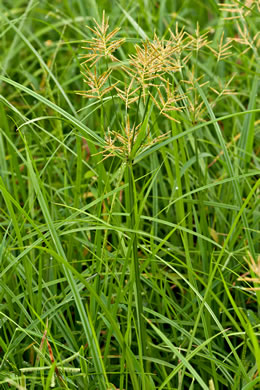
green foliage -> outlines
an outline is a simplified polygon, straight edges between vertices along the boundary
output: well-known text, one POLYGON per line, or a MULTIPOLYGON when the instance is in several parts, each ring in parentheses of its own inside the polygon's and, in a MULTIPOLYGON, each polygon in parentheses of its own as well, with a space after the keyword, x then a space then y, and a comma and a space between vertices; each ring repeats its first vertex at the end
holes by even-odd
POLYGON ((245 390, 259 387, 260 354, 259 343, 260 264, 259 251, 259 105, 259 0, 217 4, 217 2, 152 0, 124 1, 91 0, 41 1, 7 1, 0 2, 0 119, 0 385, 1 389, 140 389, 172 389, 245 390))

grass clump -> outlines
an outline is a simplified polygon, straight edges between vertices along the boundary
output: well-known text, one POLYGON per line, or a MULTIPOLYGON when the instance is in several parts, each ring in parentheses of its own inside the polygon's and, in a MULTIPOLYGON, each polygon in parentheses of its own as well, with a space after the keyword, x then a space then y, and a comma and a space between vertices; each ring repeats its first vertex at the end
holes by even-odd
POLYGON ((140 1, 133 5, 124 2, 58 2, 55 9, 49 2, 41 4, 16 0, 13 9, 7 2, 1 5, 1 33, 3 44, 1 59, 0 94, 1 223, 0 314, 0 388, 27 389, 72 388, 87 389, 253 389, 259 386, 260 352, 258 343, 259 325, 259 178, 259 121, 258 117, 259 51, 259 1, 229 3, 169 2, 140 1))

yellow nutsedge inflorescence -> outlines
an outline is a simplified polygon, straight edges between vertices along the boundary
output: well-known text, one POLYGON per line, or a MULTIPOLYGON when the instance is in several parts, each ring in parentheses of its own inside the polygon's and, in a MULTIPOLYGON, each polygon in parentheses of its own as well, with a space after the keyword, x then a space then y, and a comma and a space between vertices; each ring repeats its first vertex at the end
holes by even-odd
MULTIPOLYGON (((245 256, 244 258, 247 262, 252 272, 253 274, 254 272, 255 277, 252 277, 242 276, 237 279, 240 281, 247 281, 255 283, 260 285, 260 256, 258 256, 257 261, 257 263, 254 259, 251 253, 249 251, 248 253, 249 261, 245 256)), ((246 288, 245 289, 245 290, 252 291, 260 291, 260 287, 254 286, 256 287, 246 288)), ((249 273, 248 271, 245 275, 248 275, 249 273)))
POLYGON ((255 37, 251 37, 248 29, 246 25, 243 26, 243 29, 237 22, 237 28, 239 35, 238 37, 235 37, 231 39, 233 41, 245 46, 247 46, 245 50, 241 53, 241 55, 245 54, 247 51, 251 49, 254 50, 254 44, 256 43, 257 39, 259 36, 260 32, 258 32, 253 36, 255 37))
MULTIPOLYGON (((220 10, 224 15, 224 20, 229 20, 236 21, 237 34, 238 35, 232 38, 228 38, 226 46, 227 51, 229 43, 234 42, 246 46, 245 50, 240 54, 242 55, 251 49, 255 51, 254 45, 259 46, 259 42, 257 41, 259 36, 259 31, 252 37, 250 33, 250 27, 247 22, 247 17, 254 14, 258 14, 260 11, 260 0, 246 0, 244 3, 235 1, 230 3, 222 4, 223 3, 218 4, 220 10)), ((226 47, 225 46, 222 46, 222 50, 226 47)))
POLYGON ((172 45, 174 46, 177 53, 180 54, 182 53, 185 48, 189 45, 190 40, 186 37, 185 39, 186 34, 184 30, 184 26, 180 31, 179 28, 178 22, 176 22, 175 31, 174 33, 170 28, 169 30, 171 38, 172 45))
POLYGON ((216 57, 218 62, 221 60, 224 60, 231 56, 233 53, 229 50, 233 47, 232 46, 230 38, 226 43, 223 44, 224 38, 224 30, 223 32, 220 39, 217 50, 214 49, 210 46, 208 46, 209 48, 213 53, 216 57))
POLYGON ((100 100, 102 99, 104 95, 110 92, 118 83, 119 82, 117 82, 110 86, 106 87, 105 86, 110 75, 111 75, 112 71, 111 69, 106 71, 99 76, 97 76, 97 72, 95 68, 93 73, 86 65, 84 68, 84 72, 80 72, 82 73, 84 77, 84 81, 88 86, 90 90, 91 91, 80 91, 76 93, 83 96, 86 98, 96 98, 100 100))
POLYGON ((146 129, 142 128, 142 122, 136 126, 136 111, 141 99, 145 102, 147 96, 150 96, 159 110, 159 114, 178 122, 169 112, 180 111, 184 108, 178 103, 185 98, 177 95, 167 78, 172 73, 180 71, 182 67, 180 57, 182 50, 190 44, 190 39, 184 32, 184 28, 179 31, 178 24, 174 33, 170 31, 170 40, 160 39, 155 33, 152 41, 145 40, 141 45, 135 45, 135 53, 128 56, 128 64, 123 64, 115 57, 114 53, 125 40, 116 38, 119 27, 110 32, 108 22, 103 11, 103 17, 100 26, 94 19, 95 27, 90 29, 94 36, 91 40, 86 41, 87 45, 83 48, 88 52, 80 58, 84 59, 82 72, 85 84, 89 87, 87 91, 76 92, 86 98, 94 98, 100 100, 114 89, 118 98, 124 103, 126 110, 125 123, 121 128, 121 132, 108 130, 105 136, 105 144, 103 152, 104 159, 114 155, 121 157, 129 157, 142 129, 142 133, 139 139, 140 145, 137 149, 142 150, 159 141, 168 135, 163 135, 152 139, 146 123, 146 129), (127 76, 123 79, 111 84, 110 77, 115 67, 111 68, 110 64, 106 62, 107 70, 100 74, 102 65, 97 68, 97 62, 103 58, 117 63, 116 68, 127 76), (151 89, 159 98, 159 103, 154 98, 151 89), (130 112, 130 106, 138 102, 137 106, 130 112))
POLYGON ((162 88, 156 87, 157 93, 158 93, 159 101, 150 92, 150 95, 157 108, 159 109, 160 113, 169 119, 174 121, 178 123, 180 123, 179 121, 169 114, 170 112, 177 111, 181 111, 185 107, 183 106, 179 106, 177 105, 179 101, 183 101, 184 98, 185 100, 185 95, 176 95, 176 93, 173 89, 173 88, 167 80, 166 85, 162 83, 162 88), (166 95, 166 98, 163 96, 161 88, 162 89, 163 89, 166 95))
POLYGON ((193 51, 193 50, 197 52, 202 48, 209 45, 210 41, 209 43, 208 37, 209 31, 205 32, 204 34, 200 34, 200 29, 199 24, 197 21, 197 26, 195 32, 195 36, 191 35, 192 34, 187 34, 190 39, 190 41, 188 47, 189 49, 193 51))
POLYGON ((136 45, 135 48, 135 54, 129 56, 129 66, 125 66, 124 69, 130 76, 130 77, 135 79, 142 89, 142 96, 145 101, 147 89, 154 85, 154 80, 159 79, 164 81, 163 77, 166 73, 179 71, 180 67, 177 63, 173 55, 177 50, 177 46, 173 45, 171 41, 160 40, 155 33, 153 41, 147 41, 143 42, 142 46, 136 45))
POLYGON ((260 0, 246 0, 243 5, 243 3, 241 2, 225 3, 219 3, 218 5, 221 12, 228 14, 231 16, 227 16, 223 18, 226 20, 232 20, 244 18, 250 15, 251 15, 254 10, 260 12, 260 0))
POLYGON ((132 146, 137 138, 139 134, 139 130, 141 123, 137 126, 133 125, 131 128, 130 119, 127 115, 126 123, 121 132, 111 131, 110 128, 105 136, 105 140, 106 144, 103 151, 101 152, 104 156, 103 160, 111 156, 119 156, 123 157, 130 156, 132 150, 132 146))
POLYGON ((103 57, 107 59, 108 58, 112 61, 117 61, 117 59, 112 53, 122 45, 125 40, 124 38, 117 40, 112 40, 121 28, 116 28, 111 32, 107 34, 109 28, 108 19, 105 18, 105 13, 103 10, 103 16, 101 25, 100 26, 94 18, 94 21, 96 25, 94 28, 87 26, 87 28, 91 30, 95 35, 92 39, 84 42, 89 45, 82 47, 91 53, 82 56, 81 58, 86 60, 82 64, 90 62, 91 63, 90 67, 94 66, 99 60, 103 57))
MULTIPOLYGON (((117 156, 123 158, 123 159, 131 157, 132 150, 140 134, 142 123, 135 125, 131 125, 129 116, 127 116, 125 125, 123 127, 120 132, 108 130, 107 134, 105 136, 105 143, 104 150, 96 154, 103 154, 104 157, 102 161, 112 156, 117 156)), ((158 142, 168 137, 168 133, 159 136, 152 139, 149 129, 143 138, 143 141, 140 146, 139 150, 142 151, 148 148, 158 142)))
POLYGON ((178 22, 176 22, 175 31, 174 33, 170 28, 169 31, 171 39, 171 44, 175 47, 176 63, 179 67, 180 67, 187 64, 187 63, 191 57, 191 53, 187 54, 184 58, 181 59, 181 56, 190 45, 192 40, 189 35, 184 30, 184 26, 180 31, 179 28, 178 22))
MULTIPOLYGON (((88 52, 80 57, 83 59, 82 70, 84 82, 88 87, 86 91, 76 92, 86 98, 96 99, 102 102, 105 95, 110 94, 114 105, 119 102, 120 110, 123 104, 125 112, 122 116, 115 111, 115 119, 116 125, 121 131, 111 131, 105 123, 106 119, 102 113, 101 117, 105 140, 105 145, 102 152, 105 158, 116 156, 127 158, 137 152, 162 139, 165 135, 152 139, 149 129, 149 122, 146 118, 149 114, 150 106, 157 114, 157 119, 162 116, 180 124, 178 114, 185 110, 191 122, 205 121, 206 106, 198 90, 209 82, 201 80, 205 75, 199 75, 197 65, 189 66, 189 61, 194 52, 196 56, 201 49, 209 49, 219 62, 228 58, 232 55, 232 43, 236 42, 246 46, 245 51, 251 48, 255 51, 257 44, 258 33, 252 38, 249 33, 246 23, 241 26, 240 20, 236 24, 237 36, 233 38, 225 38, 224 30, 220 36, 219 41, 212 46, 208 36, 211 31, 201 32, 198 22, 194 34, 187 32, 176 23, 174 30, 168 29, 168 39, 158 37, 155 32, 152 40, 146 40, 134 46, 134 51, 126 60, 122 61, 116 57, 116 51, 125 42, 125 38, 117 38, 116 36, 120 29, 116 28, 110 33, 108 20, 103 12, 102 22, 99 24, 94 18, 94 28, 88 27, 94 37, 84 42, 87 44, 83 48, 88 52), (115 73, 116 82, 112 82, 115 73), (143 117, 141 123, 136 123, 143 117), (121 124, 120 118, 124 118, 121 124), (178 90, 175 85, 179 85, 178 90)), ((250 10, 255 10, 258 5, 259 1, 248 0, 242 8, 234 3, 220 5, 220 11, 244 18, 250 10)), ((234 76, 225 85, 222 83, 209 89, 218 96, 210 103, 212 108, 221 97, 235 94, 234 90, 229 87, 234 76)))
POLYGON ((223 18, 226 20, 232 20, 241 18, 242 15, 243 17, 243 9, 239 4, 235 3, 226 3, 224 4, 220 3, 218 4, 220 11, 231 15, 223 18))
POLYGON ((204 122, 203 115, 206 109, 204 102, 201 98, 197 91, 198 86, 201 88, 208 84, 208 81, 200 83, 200 82, 204 75, 197 77, 196 78, 195 71, 194 65, 191 71, 188 71, 188 75, 186 80, 182 78, 181 82, 186 86, 186 96, 185 105, 191 115, 191 119, 193 123, 197 123, 199 120, 204 122))
MULTIPOLYGON (((238 93, 233 89, 228 88, 236 75, 237 74, 233 74, 232 76, 224 86, 219 80, 219 87, 220 91, 219 91, 214 88, 210 87, 210 88, 214 93, 218 95, 217 101, 220 97, 227 95, 235 95, 238 93)), ((216 105, 216 100, 215 103, 216 105)))
POLYGON ((208 83, 208 81, 203 83, 199 84, 199 81, 205 76, 203 75, 202 75, 196 78, 195 73, 195 71, 194 66, 193 66, 191 71, 188 71, 188 80, 182 80, 180 81, 187 85, 190 87, 186 90, 188 91, 195 90, 196 92, 197 87, 197 83, 201 88, 204 86, 208 83))
POLYGON ((128 86, 126 85, 124 85, 124 90, 121 89, 117 87, 115 87, 119 98, 124 101, 126 109, 127 110, 132 103, 136 102, 139 98, 138 94, 137 94, 140 89, 140 88, 139 84, 136 88, 134 86, 135 78, 132 77, 132 78, 128 86))

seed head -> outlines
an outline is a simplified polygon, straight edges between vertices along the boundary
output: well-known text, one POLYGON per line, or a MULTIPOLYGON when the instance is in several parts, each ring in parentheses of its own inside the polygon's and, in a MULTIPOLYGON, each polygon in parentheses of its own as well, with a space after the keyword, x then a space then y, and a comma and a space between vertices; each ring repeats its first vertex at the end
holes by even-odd
POLYGON ((81 57, 81 58, 86 60, 82 64, 90 62, 91 63, 90 67, 94 66, 99 60, 99 59, 103 57, 107 59, 108 57, 112 61, 118 61, 116 57, 112 53, 122 45, 125 40, 126 39, 122 38, 117 40, 112 40, 121 28, 115 28, 112 32, 108 33, 109 23, 108 25, 109 18, 105 19, 105 12, 103 12, 102 22, 100 26, 94 18, 95 27, 93 28, 87 26, 87 28, 93 32, 95 36, 90 40, 84 42, 88 45, 87 46, 81 47, 89 52, 81 57))
POLYGON ((217 62, 220 62, 218 61, 223 60, 231 56, 232 55, 232 51, 229 50, 232 48, 231 40, 229 40, 225 43, 223 45, 224 37, 224 30, 219 41, 217 50, 214 49, 210 46, 208 46, 209 48, 217 58, 217 62))
MULTIPOLYGON (((259 285, 260 283, 260 257, 259 255, 256 262, 250 252, 248 252, 249 261, 245 256, 244 258, 247 262, 251 270, 251 271, 254 275, 254 277, 245 277, 244 275, 238 278, 239 281, 247 281, 255 283, 257 285, 259 285)), ((245 288, 245 290, 252 291, 259 291, 260 289, 260 287, 254 286, 256 287, 249 288, 245 288)), ((245 274, 247 275, 249 272, 245 274)))
POLYGON ((102 99, 104 95, 108 93, 116 86, 118 82, 113 84, 106 87, 105 86, 110 75, 111 75, 112 71, 111 69, 106 71, 99 76, 98 77, 96 67, 93 72, 86 66, 84 66, 84 71, 80 73, 82 73, 84 77, 84 81, 88 86, 89 87, 89 91, 80 91, 76 93, 83 96, 86 98, 96 98, 100 100, 102 99))
POLYGON ((129 67, 125 67, 125 71, 133 78, 135 78, 137 82, 142 88, 142 95, 145 100, 146 91, 150 86, 154 86, 154 80, 159 79, 164 80, 163 77, 165 73, 180 71, 180 67, 172 55, 178 50, 170 41, 160 40, 155 33, 153 41, 145 41, 141 46, 137 45, 135 47, 135 54, 129 56, 130 60, 129 63, 129 67))
POLYGON ((121 88, 116 87, 117 94, 119 98, 125 102, 126 109, 128 109, 131 104, 137 101, 139 97, 137 94, 137 93, 140 89, 140 85, 139 85, 135 88, 134 86, 135 78, 132 77, 131 81, 130 81, 129 85, 124 84, 124 90, 120 89, 121 88))
POLYGON ((173 116, 169 114, 174 111, 181 111, 185 107, 181 106, 178 106, 178 102, 183 100, 186 97, 184 95, 180 96, 176 94, 169 82, 170 81, 166 81, 166 84, 162 84, 161 88, 157 87, 156 89, 158 94, 159 100, 150 93, 150 95, 157 108, 159 109, 160 113, 160 115, 163 115, 169 119, 174 121, 178 123, 181 123, 173 117, 173 116))

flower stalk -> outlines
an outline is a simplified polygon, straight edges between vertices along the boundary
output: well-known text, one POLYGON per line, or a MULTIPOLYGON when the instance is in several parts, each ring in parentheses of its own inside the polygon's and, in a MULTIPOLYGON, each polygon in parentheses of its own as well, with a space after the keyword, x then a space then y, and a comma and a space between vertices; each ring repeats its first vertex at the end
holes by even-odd
POLYGON ((146 342, 146 333, 143 315, 143 309, 142 290, 141 285, 140 266, 138 256, 138 241, 136 232, 138 227, 137 225, 136 210, 137 201, 136 196, 136 190, 133 169, 132 161, 128 161, 126 171, 126 180, 128 184, 128 195, 127 210, 129 215, 128 222, 128 226, 131 232, 130 241, 131 254, 130 255, 131 262, 130 267, 130 282, 134 289, 134 293, 136 306, 136 317, 138 333, 139 343, 139 354, 141 358, 144 354, 146 342))

